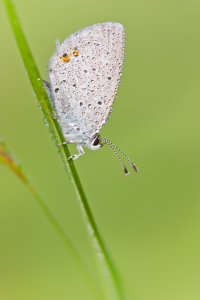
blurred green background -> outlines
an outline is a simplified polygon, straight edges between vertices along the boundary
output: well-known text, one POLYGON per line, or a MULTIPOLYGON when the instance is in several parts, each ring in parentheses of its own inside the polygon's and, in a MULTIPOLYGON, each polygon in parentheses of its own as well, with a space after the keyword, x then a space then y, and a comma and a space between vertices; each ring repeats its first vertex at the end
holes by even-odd
MULTIPOLYGON (((86 155, 78 159, 75 163, 95 218, 118 267, 124 279, 134 292, 130 299, 145 300, 200 300, 200 158, 199 123, 200 95, 200 2, 196 0, 134 0, 130 1, 108 0, 97 1, 83 0, 72 1, 16 0, 15 2, 26 36, 39 69, 44 79, 47 79, 47 63, 55 48, 55 41, 58 37, 61 42, 68 36, 79 29, 101 22, 119 22, 124 25, 126 36, 126 61, 122 82, 110 121, 102 131, 101 136, 117 144, 134 161, 141 171, 137 174, 132 171, 128 178, 125 177, 119 163, 110 148, 105 146, 98 151, 86 150, 86 155)), ((77 299, 92 300, 93 297, 73 262, 32 196, 19 179, 4 164, 0 167, 0 300, 50 300, 77 299)), ((1 0, 0 5, 1 67, 0 134, 21 162, 26 172, 30 175, 93 273, 98 279, 93 255, 74 189, 68 177, 46 126, 24 69, 3 5, 1 0)), ((75 146, 71 145, 70 150, 73 155, 76 151, 75 146)))

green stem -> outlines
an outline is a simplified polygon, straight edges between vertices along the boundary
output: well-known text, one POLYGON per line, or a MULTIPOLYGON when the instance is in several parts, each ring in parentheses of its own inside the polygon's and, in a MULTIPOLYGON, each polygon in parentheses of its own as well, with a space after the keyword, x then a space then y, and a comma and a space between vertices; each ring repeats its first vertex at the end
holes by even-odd
MULTIPOLYGON (((84 262, 80 256, 76 249, 70 241, 63 229, 46 204, 36 190, 33 194, 43 212, 50 223, 52 225, 58 236, 62 241, 64 245, 69 252, 73 259, 82 275, 86 281, 89 287, 95 298, 100 300, 101 298, 101 292, 96 292, 100 290, 98 286, 84 262)), ((32 190, 33 186, 29 184, 28 188, 32 190)))
MULTIPOLYGON (((100 234, 95 222, 90 208, 78 175, 72 160, 67 161, 70 155, 67 145, 63 145, 58 148, 65 166, 74 185, 86 222, 86 224, 94 246, 96 250, 105 290, 105 298, 111 300, 120 300, 125 299, 120 280, 114 266, 109 254, 105 246, 105 244, 100 234)), ((32 55, 22 30, 13 2, 10 0, 2 0, 5 2, 7 11, 18 46, 20 52, 31 83, 42 110, 51 130, 51 133, 56 144, 64 142, 65 140, 59 125, 49 114, 53 111, 48 97, 32 55)))
POLYGON ((72 257, 79 270, 86 281, 93 294, 96 299, 101 300, 101 291, 99 286, 95 280, 78 252, 55 217, 45 202, 36 188, 24 172, 18 160, 16 159, 14 154, 6 147, 5 143, 0 136, 0 162, 8 166, 20 180, 24 183, 36 200, 41 209, 49 222, 52 226, 68 251, 72 257))

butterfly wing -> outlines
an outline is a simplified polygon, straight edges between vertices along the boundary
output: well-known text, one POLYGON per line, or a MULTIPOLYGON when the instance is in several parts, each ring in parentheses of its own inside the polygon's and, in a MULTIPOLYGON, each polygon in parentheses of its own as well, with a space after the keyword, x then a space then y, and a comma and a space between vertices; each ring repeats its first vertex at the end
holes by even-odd
POLYGON ((87 140, 100 131, 105 123, 111 111, 122 73, 122 69, 124 56, 125 38, 123 26, 118 23, 104 23, 91 26, 78 31, 67 38, 61 45, 57 44, 56 51, 50 60, 48 67, 51 86, 51 90, 54 100, 54 105, 59 119, 62 123, 63 132, 67 140, 77 142, 81 140, 87 140))

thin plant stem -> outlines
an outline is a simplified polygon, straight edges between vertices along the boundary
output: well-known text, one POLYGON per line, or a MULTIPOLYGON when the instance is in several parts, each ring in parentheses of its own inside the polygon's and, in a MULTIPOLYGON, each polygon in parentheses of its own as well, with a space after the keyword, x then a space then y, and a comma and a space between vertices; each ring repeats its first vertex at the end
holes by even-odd
MULTIPOLYGON (((72 160, 67 161, 70 155, 67 145, 63 145, 58 148, 66 169, 74 185, 78 198, 86 223, 87 228, 97 255, 96 255, 98 259, 104 291, 104 298, 110 300, 124 300, 125 296, 118 273, 109 254, 102 237, 98 229, 89 205, 78 175, 72 160)), ((65 141, 65 140, 59 125, 49 114, 53 111, 44 86, 43 85, 40 75, 26 40, 17 14, 15 8, 13 1, 9 0, 2 0, 5 4, 8 15, 17 44, 30 81, 34 91, 45 117, 45 121, 48 123, 53 138, 56 144, 59 144, 65 141)))
POLYGON ((91 291, 96 299, 101 300, 101 291, 99 287, 93 277, 80 255, 60 224, 52 212, 43 199, 43 198, 34 185, 28 177, 24 172, 21 165, 12 152, 6 147, 5 143, 0 136, 0 162, 8 166, 14 173, 25 185, 29 190, 36 200, 40 208, 49 222, 56 232, 58 236, 73 259, 80 272, 87 283, 91 291))

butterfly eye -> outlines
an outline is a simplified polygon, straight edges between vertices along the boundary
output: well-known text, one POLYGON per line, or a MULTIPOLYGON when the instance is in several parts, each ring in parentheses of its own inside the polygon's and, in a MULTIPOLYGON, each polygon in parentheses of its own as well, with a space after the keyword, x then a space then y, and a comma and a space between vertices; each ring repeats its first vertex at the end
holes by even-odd
POLYGON ((95 146, 99 145, 100 141, 100 139, 99 135, 98 135, 94 137, 93 140, 92 145, 95 146))

